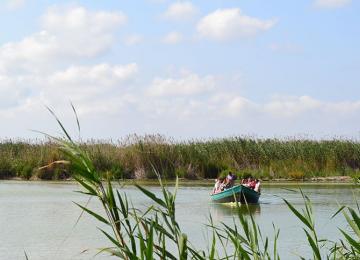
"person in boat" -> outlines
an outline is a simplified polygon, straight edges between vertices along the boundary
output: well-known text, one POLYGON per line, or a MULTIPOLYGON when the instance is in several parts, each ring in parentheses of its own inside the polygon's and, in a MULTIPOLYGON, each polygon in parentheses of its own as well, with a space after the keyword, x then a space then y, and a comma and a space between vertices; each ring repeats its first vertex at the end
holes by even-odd
POLYGON ((235 183, 236 176, 230 171, 225 180, 225 189, 228 189, 233 187, 235 183))
POLYGON ((224 178, 218 177, 215 181, 215 183, 212 193, 213 194, 217 193, 222 191, 223 187, 224 178))
POLYGON ((247 186, 245 187, 250 187, 252 180, 252 176, 250 175, 242 180, 242 185, 247 186))
POLYGON ((260 180, 256 179, 255 182, 256 182, 254 190, 255 191, 259 193, 260 193, 260 184, 261 186, 260 180))
POLYGON ((244 178, 241 180, 241 184, 245 186, 248 186, 248 182, 249 182, 248 178, 244 178))
POLYGON ((256 179, 252 177, 251 176, 249 183, 248 182, 248 187, 254 190, 256 185, 256 179))

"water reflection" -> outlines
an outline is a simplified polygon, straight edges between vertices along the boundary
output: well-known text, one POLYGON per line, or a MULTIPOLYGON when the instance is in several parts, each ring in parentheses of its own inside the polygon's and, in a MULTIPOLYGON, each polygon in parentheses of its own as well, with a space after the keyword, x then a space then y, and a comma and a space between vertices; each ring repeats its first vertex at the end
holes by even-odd
MULTIPOLYGON (((211 209, 211 213, 214 219, 221 220, 229 217, 230 216, 235 216, 237 213, 237 208, 235 203, 213 203, 210 205, 211 209)), ((240 213, 243 215, 248 215, 250 214, 255 215, 259 215, 261 212, 261 208, 260 204, 249 204, 248 206, 240 204, 239 207, 240 213)))
MULTIPOLYGON (((106 237, 101 235, 96 227, 99 223, 88 214, 84 214, 75 229, 73 226, 82 211, 72 201, 85 205, 89 198, 73 191, 79 189, 78 184, 67 183, 7 182, 1 181, 0 186, 0 231, 1 235, 0 254, 0 259, 23 259, 23 253, 24 249, 32 259, 92 259, 97 252, 96 248, 108 246, 106 237)), ((248 217, 251 213, 264 235, 272 237, 274 233, 272 223, 281 230, 279 241, 279 250, 284 259, 296 259, 293 253, 300 254, 307 259, 311 259, 308 248, 302 245, 307 245, 307 240, 300 223, 281 198, 285 198, 299 209, 304 207, 304 203, 300 193, 288 191, 290 186, 268 185, 264 185, 259 205, 249 205, 249 213, 245 205, 241 205, 240 212, 248 217)), ((220 204, 211 203, 209 196, 209 187, 181 187, 178 191, 176 208, 177 218, 181 227, 198 248, 205 248, 209 243, 208 238, 204 239, 203 226, 209 223, 209 213, 211 213, 214 223, 218 225, 223 222, 232 226, 237 214, 236 209, 220 204)), ((309 196, 314 206, 314 212, 320 236, 333 239, 342 238, 337 226, 346 230, 347 223, 341 215, 329 220, 339 208, 338 204, 345 205, 356 208, 354 197, 358 198, 360 190, 358 186, 354 189, 350 186, 341 185, 325 187, 321 185, 306 185, 301 187, 305 194, 309 196)), ((133 186, 126 186, 121 189, 136 207, 146 208, 154 203, 149 199, 145 198, 141 192, 133 186)), ((159 187, 151 186, 150 190, 158 196, 162 194, 159 187)), ((93 200, 91 207, 95 210, 101 210, 97 201, 93 200)), ((109 259, 107 255, 99 255, 94 259, 109 259)))

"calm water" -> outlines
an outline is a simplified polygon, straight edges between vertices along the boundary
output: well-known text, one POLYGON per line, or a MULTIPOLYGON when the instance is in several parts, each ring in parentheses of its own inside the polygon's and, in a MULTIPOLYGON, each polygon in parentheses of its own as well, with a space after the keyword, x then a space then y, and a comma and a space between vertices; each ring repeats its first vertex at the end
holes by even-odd
MULTIPOLYGON (((25 259, 24 250, 31 259, 111 259, 104 255, 95 256, 98 248, 103 247, 109 244, 96 228, 98 224, 90 216, 84 215, 75 227, 75 223, 81 212, 78 207, 74 205, 72 201, 85 204, 88 198, 72 191, 81 189, 77 184, 61 183, 14 182, 4 181, 0 183, 0 259, 25 259)), ((281 229, 279 247, 283 259, 297 259, 296 255, 308 255, 306 243, 301 227, 280 197, 286 198, 298 207, 304 205, 300 195, 286 189, 299 187, 297 186, 277 186, 264 185, 262 189, 262 195, 260 199, 260 205, 252 209, 253 215, 265 234, 273 234, 272 223, 281 229)), ((216 223, 224 222, 231 223, 234 213, 233 209, 220 205, 212 204, 209 200, 209 193, 212 187, 181 187, 178 193, 177 202, 177 218, 184 230, 188 234, 190 241, 199 246, 205 247, 208 242, 207 233, 204 224, 208 223, 208 218, 210 213, 216 223)), ((303 191, 312 199, 315 211, 317 228, 322 236, 334 240, 340 236, 337 226, 346 228, 346 224, 340 215, 330 221, 331 215, 337 211, 338 203, 355 207, 354 196, 359 197, 359 189, 346 185, 307 185, 302 187, 303 191)), ((140 207, 145 207, 151 203, 135 188, 131 186, 127 186, 121 190, 126 193, 132 202, 140 207)), ((96 209, 99 205, 93 200, 89 205, 96 209)), ((159 192, 159 187, 148 187, 155 192, 159 192)))

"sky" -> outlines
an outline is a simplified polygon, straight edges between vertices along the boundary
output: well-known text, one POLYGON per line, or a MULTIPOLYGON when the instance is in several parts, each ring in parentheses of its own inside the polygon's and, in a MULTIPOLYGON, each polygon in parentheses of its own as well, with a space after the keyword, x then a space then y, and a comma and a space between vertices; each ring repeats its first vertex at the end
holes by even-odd
POLYGON ((57 135, 60 129, 46 107, 52 108, 72 134, 76 134, 76 121, 71 106, 72 102, 78 114, 83 138, 108 139, 116 140, 129 135, 159 134, 178 139, 225 137, 242 135, 262 138, 273 137, 280 138, 295 137, 320 139, 335 138, 360 139, 360 0, 301 0, 297 1, 273 0, 230 0, 216 1, 131 0, 79 1, 33 0, 1 0, 0 6, 0 139, 15 138, 39 138, 34 129, 57 135))

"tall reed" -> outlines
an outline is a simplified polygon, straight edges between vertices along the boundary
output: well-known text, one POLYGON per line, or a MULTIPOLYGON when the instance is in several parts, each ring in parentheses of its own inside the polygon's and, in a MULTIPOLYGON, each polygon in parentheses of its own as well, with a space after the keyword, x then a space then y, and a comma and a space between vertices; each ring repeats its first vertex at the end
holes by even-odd
MULTIPOLYGON (((58 145, 60 150, 70 162, 73 170, 73 177, 84 189, 83 194, 97 198, 102 206, 103 212, 96 212, 84 206, 78 204, 78 206, 102 223, 106 224, 108 228, 99 230, 111 241, 112 246, 104 248, 100 252, 107 252, 122 259, 250 259, 281 259, 276 245, 281 232, 274 227, 273 245, 270 250, 270 238, 262 236, 261 229, 256 223, 251 214, 248 218, 243 215, 238 204, 236 218, 239 224, 230 225, 223 223, 216 225, 210 220, 209 226, 212 236, 208 249, 199 249, 193 246, 188 237, 182 230, 176 218, 176 195, 178 184, 177 181, 173 193, 163 184, 159 174, 155 170, 161 189, 161 198, 142 186, 135 185, 144 195, 152 200, 154 204, 145 211, 141 211, 135 207, 130 207, 126 195, 122 195, 118 190, 114 190, 110 180, 103 184, 101 176, 94 165, 88 152, 75 142, 71 138, 59 120, 57 120, 64 133, 65 138, 49 137, 58 145)), ((329 243, 327 239, 319 239, 315 227, 315 221, 313 217, 311 202, 301 191, 305 204, 305 209, 299 211, 289 201, 284 201, 297 218, 305 225, 304 230, 309 243, 309 249, 313 254, 313 259, 360 259, 360 209, 355 210, 344 206, 337 211, 334 216, 342 212, 353 233, 341 230, 344 238, 337 242, 330 242, 332 247, 327 251, 322 250, 324 244, 329 243)))
MULTIPOLYGON (((117 143, 111 142, 99 142, 94 140, 80 144, 82 149, 86 150, 99 174, 117 179, 126 178, 157 178, 153 170, 153 166, 160 172, 163 178, 174 178, 178 176, 182 178, 214 178, 224 171, 231 170, 240 176, 250 174, 263 179, 283 178, 298 179, 305 179, 315 177, 338 176, 351 176, 358 181, 360 177, 360 142, 348 140, 324 140, 320 141, 310 140, 284 139, 253 139, 238 137, 202 141, 194 140, 179 142, 156 135, 138 136, 134 135, 117 143)), ((59 153, 53 142, 45 142, 33 143, 25 141, 17 141, 7 140, 0 143, 0 178, 9 178, 18 177, 23 178, 58 179, 69 178, 73 170, 63 165, 55 165, 51 168, 39 170, 41 166, 49 164, 54 161, 66 159, 63 154, 59 153)))

